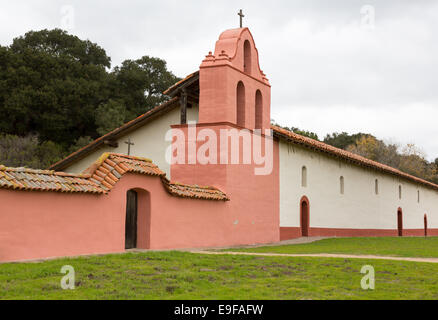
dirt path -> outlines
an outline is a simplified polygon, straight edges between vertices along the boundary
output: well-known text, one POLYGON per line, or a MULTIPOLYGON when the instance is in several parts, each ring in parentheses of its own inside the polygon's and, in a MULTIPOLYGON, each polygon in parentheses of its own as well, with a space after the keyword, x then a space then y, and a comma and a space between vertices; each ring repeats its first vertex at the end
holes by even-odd
POLYGON ((221 255, 241 255, 258 256, 281 257, 313 257, 336 258, 341 258, 364 259, 392 260, 399 261, 426 262, 427 263, 438 263, 438 258, 427 258, 405 257, 381 256, 373 255, 361 255, 339 254, 327 254, 323 253, 319 254, 293 254, 271 253, 261 253, 239 252, 233 252, 225 251, 227 252, 204 251, 191 251, 189 252, 198 254, 221 255))

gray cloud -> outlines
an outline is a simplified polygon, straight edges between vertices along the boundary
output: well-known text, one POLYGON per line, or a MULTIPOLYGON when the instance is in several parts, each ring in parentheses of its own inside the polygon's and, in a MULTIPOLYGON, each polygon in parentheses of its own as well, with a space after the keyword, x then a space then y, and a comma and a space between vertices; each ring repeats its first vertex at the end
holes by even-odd
POLYGON ((435 121, 438 115, 438 92, 435 78, 438 73, 438 45, 434 34, 438 28, 438 3, 434 1, 322 1, 223 1, 219 2, 203 1, 90 1, 78 0, 69 2, 42 0, 1 3, 0 12, 0 44, 7 45, 15 37, 28 31, 62 26, 63 6, 71 5, 74 10, 74 27, 70 32, 82 38, 88 38, 106 49, 115 66, 125 59, 137 58, 147 54, 163 58, 177 75, 183 76, 197 69, 205 54, 213 48, 219 34, 226 29, 236 27, 238 23, 237 10, 243 8, 245 12, 245 25, 250 27, 259 50, 261 67, 268 76, 272 85, 272 117, 280 124, 299 127, 317 132, 321 136, 333 131, 370 132, 380 137, 405 144, 412 142, 423 148, 430 158, 438 157, 437 127, 435 121), (372 5, 375 10, 375 28, 370 30, 361 26, 363 5, 372 5))

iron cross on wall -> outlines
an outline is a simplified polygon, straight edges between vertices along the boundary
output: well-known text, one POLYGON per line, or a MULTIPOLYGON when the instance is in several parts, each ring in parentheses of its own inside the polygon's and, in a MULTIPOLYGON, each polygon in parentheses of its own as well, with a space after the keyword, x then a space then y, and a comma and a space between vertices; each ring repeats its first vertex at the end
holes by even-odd
POLYGON ((133 141, 132 143, 129 137, 127 142, 126 140, 125 143, 126 144, 128 145, 128 153, 126 154, 130 155, 131 147, 131 145, 134 145, 133 141))

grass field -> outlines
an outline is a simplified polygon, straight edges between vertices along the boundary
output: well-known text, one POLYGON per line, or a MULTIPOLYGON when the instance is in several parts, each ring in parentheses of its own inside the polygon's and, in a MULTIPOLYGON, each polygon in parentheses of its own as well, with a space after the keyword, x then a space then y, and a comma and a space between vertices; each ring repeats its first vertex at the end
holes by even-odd
POLYGON ((222 255, 206 255, 183 252, 146 252, 52 260, 38 263, 13 263, 0 265, 0 299, 438 299, 438 264, 379 260, 319 258, 261 257, 222 255), (364 264, 371 264, 375 269, 376 281, 375 290, 361 290, 360 281, 363 275, 359 272, 364 264), (72 265, 76 273, 76 288, 72 290, 61 290, 60 281, 63 276, 60 272, 62 265, 72 265))
POLYGON ((288 253, 293 254, 316 253, 338 253, 343 254, 366 255, 398 256, 405 257, 438 257, 438 237, 430 237, 426 238, 422 237, 377 237, 371 238, 335 238, 325 239, 310 243, 304 244, 285 245, 240 249, 228 249, 223 251, 238 251, 268 253, 288 253))

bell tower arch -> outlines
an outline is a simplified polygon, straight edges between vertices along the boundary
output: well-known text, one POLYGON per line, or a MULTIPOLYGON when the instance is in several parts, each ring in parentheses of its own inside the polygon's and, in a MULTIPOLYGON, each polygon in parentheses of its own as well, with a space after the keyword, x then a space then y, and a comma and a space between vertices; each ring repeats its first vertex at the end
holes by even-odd
POLYGON ((203 61, 200 67, 200 78, 199 123, 212 123, 225 122, 249 129, 270 129, 270 91, 271 87, 266 76, 260 68, 258 52, 251 33, 248 28, 241 28, 228 30, 222 33, 216 43, 214 54, 210 52, 203 61))

